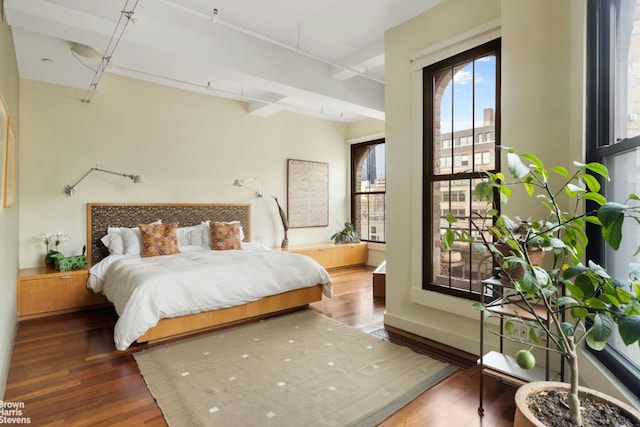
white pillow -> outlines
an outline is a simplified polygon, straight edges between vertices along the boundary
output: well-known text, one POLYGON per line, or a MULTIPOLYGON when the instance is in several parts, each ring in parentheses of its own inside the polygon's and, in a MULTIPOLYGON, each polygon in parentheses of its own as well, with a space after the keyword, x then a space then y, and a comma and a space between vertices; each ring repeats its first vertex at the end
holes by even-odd
MULTIPOLYGON (((142 252, 142 241, 140 231, 138 227, 127 228, 123 227, 108 227, 107 234, 100 239, 103 244, 107 247, 111 255, 140 255, 142 252)), ((162 224, 161 220, 157 220, 150 224, 162 224)))
POLYGON ((100 239, 103 244, 107 247, 111 255, 120 255, 124 254, 124 244, 120 230, 120 228, 116 227, 108 227, 107 234, 100 239))
POLYGON ((195 226, 181 227, 177 228, 178 246, 197 245, 204 245, 207 243, 203 241, 202 225, 197 225, 195 226))

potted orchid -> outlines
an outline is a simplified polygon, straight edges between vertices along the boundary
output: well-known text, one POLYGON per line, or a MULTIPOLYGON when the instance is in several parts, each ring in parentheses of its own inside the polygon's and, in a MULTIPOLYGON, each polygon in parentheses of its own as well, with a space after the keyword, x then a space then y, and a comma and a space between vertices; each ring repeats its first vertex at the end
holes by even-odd
POLYGON ((62 243, 69 240, 69 236, 61 232, 55 233, 45 233, 40 236, 41 242, 46 246, 45 264, 47 268, 54 268, 55 264, 55 260, 56 256, 60 253, 59 247, 62 243))

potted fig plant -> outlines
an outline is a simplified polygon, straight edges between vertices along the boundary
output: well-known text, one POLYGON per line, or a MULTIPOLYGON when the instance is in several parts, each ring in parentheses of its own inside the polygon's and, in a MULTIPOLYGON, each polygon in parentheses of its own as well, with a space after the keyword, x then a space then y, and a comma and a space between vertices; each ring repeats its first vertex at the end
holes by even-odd
MULTIPOLYGON (((509 201, 513 189, 520 188, 540 202, 546 215, 538 220, 514 220, 496 210, 490 211, 486 217, 471 218, 473 233, 458 227, 454 216, 448 215, 449 228, 444 232, 443 247, 448 249, 455 240, 481 245, 493 255, 494 263, 499 266, 524 306, 527 316, 507 316, 502 330, 494 332, 513 342, 520 343, 528 347, 519 351, 516 360, 524 368, 531 368, 535 363, 530 348, 537 347, 559 353, 568 367, 569 377, 566 396, 569 417, 573 425, 583 426, 580 400, 583 387, 579 387, 578 355, 580 346, 584 344, 596 350, 603 349, 616 327, 625 345, 639 344, 640 335, 640 265, 631 263, 629 278, 624 280, 613 279, 603 267, 589 260, 583 262, 585 248, 588 242, 586 230, 587 222, 599 228, 606 243, 614 250, 619 250, 624 220, 631 218, 640 223, 640 198, 632 193, 624 204, 608 201, 600 193, 600 179, 609 180, 608 169, 600 163, 574 163, 572 172, 563 167, 546 168, 541 160, 533 154, 517 154, 512 148, 502 147, 507 153, 508 168, 511 178, 507 179, 503 173, 486 173, 485 178, 475 188, 475 198, 495 204, 497 200, 502 206, 509 201), (528 250, 532 246, 548 253, 545 263, 532 261, 528 250), (526 340, 515 334, 517 326, 525 324, 529 329, 529 336, 526 340), (540 316, 534 308, 541 305, 546 309, 550 322, 540 316), (507 254, 498 249, 495 240, 509 247, 507 254), (597 207, 588 211, 584 206, 586 201, 594 202, 597 207), (516 266, 520 267, 520 274, 513 274, 516 266), (559 184, 554 187, 549 181, 559 184), (488 226, 486 220, 493 220, 488 226)), ((496 316, 483 301, 473 305, 487 316, 496 316)), ((640 412, 618 401, 628 412, 632 412, 636 423, 640 423, 640 412)), ((516 409, 516 420, 522 417, 522 409, 516 409)))
POLYGON ((347 243, 360 242, 359 236, 352 222, 350 221, 346 221, 343 228, 334 233, 331 238, 336 244, 343 243, 347 243))

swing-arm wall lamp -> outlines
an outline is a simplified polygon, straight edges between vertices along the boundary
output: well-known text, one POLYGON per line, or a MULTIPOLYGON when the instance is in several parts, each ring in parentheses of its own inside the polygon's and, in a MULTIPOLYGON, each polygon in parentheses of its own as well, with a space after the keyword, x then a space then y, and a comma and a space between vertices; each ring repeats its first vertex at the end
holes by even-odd
POLYGON ((111 174, 125 177, 131 179, 135 183, 144 183, 145 181, 144 177, 140 175, 126 174, 107 170, 96 167, 90 169, 75 182, 65 187, 64 192, 67 196, 72 196, 77 192, 76 186, 92 172, 97 171, 111 174))

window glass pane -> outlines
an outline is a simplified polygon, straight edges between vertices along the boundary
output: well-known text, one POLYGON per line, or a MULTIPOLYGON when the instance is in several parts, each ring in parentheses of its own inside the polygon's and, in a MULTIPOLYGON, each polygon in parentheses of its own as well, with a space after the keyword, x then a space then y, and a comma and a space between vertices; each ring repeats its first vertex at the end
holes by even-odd
MULTIPOLYGON (((460 65, 453 68, 454 77, 453 80, 453 129, 455 133, 473 128, 473 121, 474 71, 473 62, 468 62, 460 65)), ((459 135, 464 141, 470 136, 467 132, 465 135, 459 135)), ((467 145, 462 143, 459 145, 467 145)))
POLYGON ((496 102, 495 98, 496 88, 496 59, 495 55, 490 55, 474 60, 475 71, 474 84, 475 90, 475 104, 474 108, 475 112, 475 153, 482 152, 483 156, 480 162, 476 162, 474 170, 481 171, 495 169, 495 120, 496 102))
POLYGON ((456 241, 451 251, 442 251, 442 240, 445 231, 450 225, 446 219, 447 215, 451 213, 457 220, 456 227, 468 230, 475 236, 477 241, 481 242, 481 235, 491 223, 491 218, 487 218, 487 213, 492 207, 485 202, 477 200, 473 195, 473 190, 480 181, 476 179, 448 180, 433 183, 434 207, 432 223, 434 227, 432 231, 436 248, 432 261, 432 282, 456 289, 470 291, 479 291, 480 287, 479 282, 490 276, 492 265, 492 260, 488 251, 476 245, 456 241))
POLYGON ((386 203, 385 194, 361 194, 354 198, 356 204, 355 208, 356 212, 360 212, 359 216, 353 220, 354 226, 361 240, 367 240, 385 242, 385 229, 386 203))
POLYGON ((616 18, 616 57, 615 98, 617 103, 615 113, 615 133, 616 141, 640 135, 640 1, 625 1, 619 3, 616 18))
POLYGON ((385 191, 386 182, 385 179, 386 174, 385 169, 385 157, 384 144, 377 144, 375 145, 367 145, 355 150, 356 162, 355 187, 356 191, 368 192, 369 191, 385 191))
MULTIPOLYGON (((604 158, 604 163, 609 170, 611 180, 607 182, 605 189, 607 200, 624 202, 630 193, 640 194, 640 174, 636 173, 629 174, 629 171, 640 171, 640 148, 635 149, 604 158)), ((640 256, 632 257, 640 241, 640 225, 634 221, 625 221, 623 228, 623 237, 620 247, 617 252, 607 247, 605 251, 605 264, 610 274, 617 279, 624 280, 628 278, 629 269, 627 265, 631 262, 640 262, 640 256)), ((616 336, 609 343, 628 358, 630 362, 635 361, 636 366, 640 367, 640 348, 636 345, 626 346, 618 335, 616 329, 616 336)))
POLYGON ((434 90, 438 95, 440 102, 434 103, 433 125, 434 135, 433 134, 435 154, 434 158, 434 174, 448 174, 452 173, 452 147, 459 145, 459 140, 453 140, 452 96, 451 84, 452 76, 452 70, 448 68, 437 73, 433 81, 434 90), (446 143, 437 143, 440 141, 446 141, 446 143), (439 153, 437 147, 442 147, 439 153))

